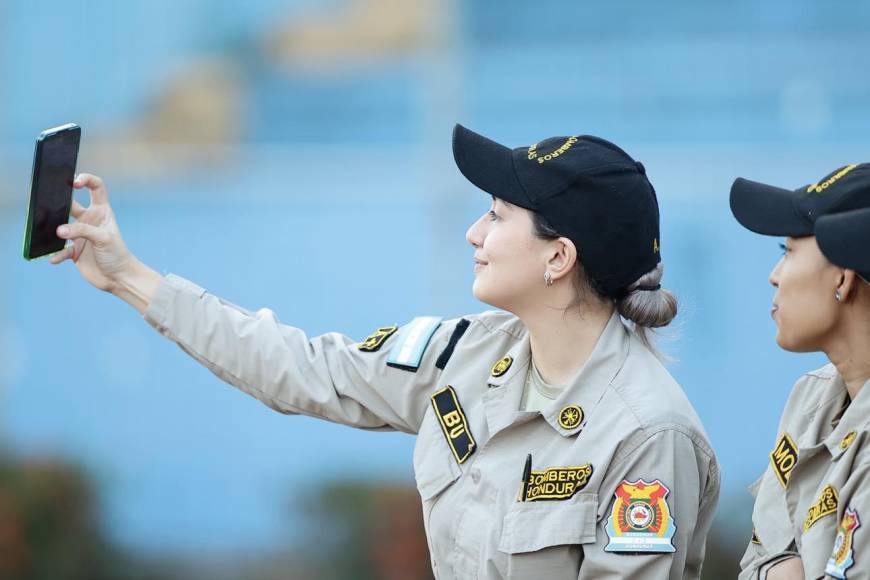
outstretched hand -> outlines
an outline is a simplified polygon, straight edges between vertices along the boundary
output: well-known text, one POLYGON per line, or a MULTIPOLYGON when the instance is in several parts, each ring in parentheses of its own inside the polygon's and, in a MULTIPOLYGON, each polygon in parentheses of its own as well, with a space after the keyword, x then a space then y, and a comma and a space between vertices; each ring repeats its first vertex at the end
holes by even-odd
POLYGON ((81 274, 89 283, 103 291, 113 291, 122 275, 133 266, 136 260, 124 243, 108 198, 108 192, 103 182, 99 177, 82 172, 75 179, 73 185, 77 190, 86 187, 90 190, 90 204, 86 208, 73 199, 71 215, 77 221, 58 227, 57 236, 70 241, 65 248, 49 259, 51 264, 59 264, 70 258, 73 261, 81 274))

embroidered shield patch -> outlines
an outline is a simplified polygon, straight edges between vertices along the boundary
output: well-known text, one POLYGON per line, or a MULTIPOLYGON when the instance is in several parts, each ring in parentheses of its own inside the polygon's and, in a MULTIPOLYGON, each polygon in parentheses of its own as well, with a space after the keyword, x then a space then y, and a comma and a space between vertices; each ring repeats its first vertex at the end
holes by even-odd
POLYGON ((614 502, 606 529, 609 541, 604 550, 610 552, 647 553, 665 553, 676 552, 672 540, 676 528, 666 500, 670 489, 657 479, 649 483, 642 479, 633 482, 625 480, 616 488, 614 502))
POLYGON ((853 537, 856 529, 861 526, 857 511, 850 507, 846 509, 838 530, 834 545, 833 553, 828 561, 825 569, 825 573, 835 578, 843 580, 847 579, 846 572, 854 563, 854 558, 853 537))

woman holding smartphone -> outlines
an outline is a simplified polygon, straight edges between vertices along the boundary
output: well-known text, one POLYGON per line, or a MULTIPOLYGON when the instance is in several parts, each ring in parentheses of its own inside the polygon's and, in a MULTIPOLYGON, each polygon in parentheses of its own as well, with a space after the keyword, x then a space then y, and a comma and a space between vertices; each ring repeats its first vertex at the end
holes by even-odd
POLYGON ((870 164, 842 166, 816 183, 791 191, 738 178, 731 189, 731 208, 739 223, 757 233, 786 237, 782 257, 769 276, 775 290, 772 315, 777 327, 776 342, 784 349, 795 352, 824 352, 831 363, 800 378, 792 389, 780 422, 765 474, 750 488, 756 496, 753 514, 753 535, 741 564, 743 579, 870 578, 870 441, 867 434, 870 421, 870 221, 870 164))
POLYGON ((101 181, 92 175, 79 176, 75 185, 92 189, 91 207, 74 206, 75 222, 58 234, 74 243, 50 261, 56 264, 71 258, 88 282, 134 305, 147 322, 221 378, 282 413, 310 415, 364 429, 394 429, 418 435, 413 459, 435 577, 586 579, 610 577, 698 578, 719 490, 718 464, 699 420, 684 393, 660 363, 648 341, 647 329, 668 325, 677 312, 674 296, 662 288, 658 201, 642 165, 611 143, 589 135, 552 138, 512 150, 458 125, 453 136, 454 158, 465 177, 492 196, 492 207, 468 229, 467 238, 474 251, 474 296, 499 309, 448 321, 426 315, 400 327, 382 326, 361 343, 335 333, 309 339, 301 330, 280 323, 270 310, 245 311, 172 274, 163 277, 137 260, 124 245, 101 181))

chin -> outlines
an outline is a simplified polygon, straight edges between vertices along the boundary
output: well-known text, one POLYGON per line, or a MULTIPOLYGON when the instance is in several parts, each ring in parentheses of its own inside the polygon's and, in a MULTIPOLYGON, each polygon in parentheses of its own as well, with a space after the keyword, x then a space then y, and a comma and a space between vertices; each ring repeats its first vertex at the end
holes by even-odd
POLYGON ((790 352, 799 353, 815 352, 820 349, 815 346, 807 343, 807 341, 802 341, 785 335, 780 331, 778 331, 776 337, 776 342, 782 349, 790 352))
POLYGON ((497 309, 506 309, 502 303, 505 301, 499 299, 498 295, 486 287, 486 284, 482 284, 479 280, 475 280, 472 290, 473 295, 476 299, 497 309))

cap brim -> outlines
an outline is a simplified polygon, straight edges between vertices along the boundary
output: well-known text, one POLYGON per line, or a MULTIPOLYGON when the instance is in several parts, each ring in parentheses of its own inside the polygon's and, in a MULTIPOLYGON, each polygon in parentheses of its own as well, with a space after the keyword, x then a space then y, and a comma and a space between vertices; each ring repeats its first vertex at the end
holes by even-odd
POLYGON ((482 190, 496 197, 528 209, 534 209, 518 182, 514 168, 512 150, 464 127, 457 123, 454 128, 452 142, 454 159, 461 173, 473 184, 482 190))
POLYGON ((829 261, 841 267, 855 270, 866 280, 870 281, 870 208, 826 215, 817 219, 815 226, 815 233, 817 242, 823 254, 827 257, 829 261))
POLYGON ((748 229, 759 234, 775 236, 801 236, 812 235, 812 224, 797 213, 794 202, 796 194, 792 191, 737 177, 732 186, 730 194, 730 205, 732 212, 739 223, 748 229))

